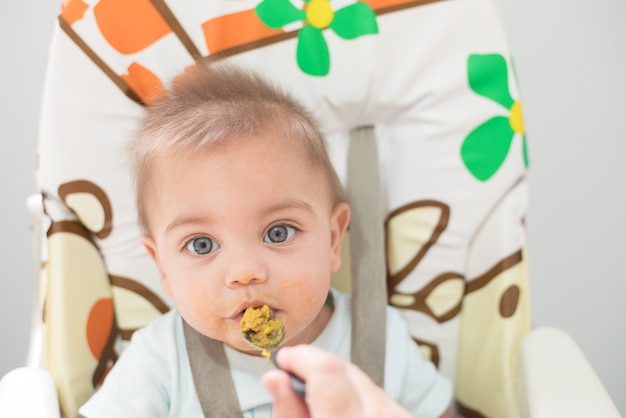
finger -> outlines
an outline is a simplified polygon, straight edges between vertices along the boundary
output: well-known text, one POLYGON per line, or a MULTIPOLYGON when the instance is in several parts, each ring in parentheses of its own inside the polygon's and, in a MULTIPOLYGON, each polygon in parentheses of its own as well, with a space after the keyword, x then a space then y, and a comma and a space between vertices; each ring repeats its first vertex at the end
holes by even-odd
POLYGON ((348 367, 355 367, 357 374, 360 370, 348 362, 343 361, 334 355, 328 352, 316 347, 308 345, 300 345, 280 349, 277 354, 277 360, 278 364, 282 369, 291 373, 303 379, 309 388, 310 385, 319 385, 325 387, 328 392, 334 388, 341 389, 354 389, 348 371, 348 367))
POLYGON ((359 396, 360 403, 364 413, 361 417, 369 417, 392 416, 398 418, 405 417, 409 418, 413 416, 394 400, 380 387, 373 382, 365 372, 353 364, 347 364, 347 374, 354 387, 356 392, 359 396))
POLYGON ((347 372, 348 363, 327 352, 315 347, 306 345, 281 348, 277 355, 277 361, 281 367, 292 372, 306 381, 306 401, 313 417, 350 417, 361 416, 361 405, 360 396, 356 391, 347 372))
POLYGON ((286 373, 280 370, 273 370, 266 373, 262 376, 262 382, 268 390, 274 401, 273 408, 273 413, 276 418, 311 418, 305 403, 299 398, 295 394, 291 388, 289 377, 286 373))
POLYGON ((307 389, 307 399, 312 417, 334 417, 338 418, 394 416, 401 417, 412 416, 404 410, 378 386, 358 367, 316 347, 305 345, 281 348, 278 353, 277 360, 282 367, 301 377, 306 381, 307 389))
POLYGON ((276 359, 280 367, 295 374, 305 380, 310 376, 320 372, 320 367, 332 369, 338 367, 342 367, 343 362, 331 354, 317 347, 309 345, 299 345, 297 346, 291 346, 282 348, 277 352, 276 359))
POLYGON ((351 363, 346 363, 346 374, 358 393, 367 393, 375 388, 380 389, 371 379, 365 372, 355 365, 351 363))

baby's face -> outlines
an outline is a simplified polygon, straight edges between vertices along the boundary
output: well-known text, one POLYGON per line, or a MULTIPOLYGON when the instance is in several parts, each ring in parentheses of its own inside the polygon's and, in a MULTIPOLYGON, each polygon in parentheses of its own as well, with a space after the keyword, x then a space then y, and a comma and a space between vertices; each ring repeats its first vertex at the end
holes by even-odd
POLYGON ((147 218, 151 234, 144 243, 160 269, 165 292, 171 295, 179 311, 189 324, 205 335, 220 340, 241 351, 252 351, 241 334, 239 322, 247 306, 268 304, 285 326, 286 334, 284 344, 310 343, 324 326, 328 316, 320 315, 329 287, 330 273, 339 269, 341 241, 349 218, 349 211, 346 204, 333 206, 326 176, 303 155, 303 150, 287 145, 289 140, 269 136, 260 138, 242 138, 227 144, 215 145, 204 151, 184 154, 162 160, 156 164, 152 180, 155 189, 146 200, 147 218))

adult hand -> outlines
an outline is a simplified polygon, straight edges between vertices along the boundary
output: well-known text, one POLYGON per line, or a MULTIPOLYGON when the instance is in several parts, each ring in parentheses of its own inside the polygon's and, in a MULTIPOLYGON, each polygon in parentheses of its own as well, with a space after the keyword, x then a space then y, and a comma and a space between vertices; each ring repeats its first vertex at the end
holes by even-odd
POLYGON ((350 418, 356 417, 371 418, 391 417, 396 418, 409 418, 413 416, 391 398, 360 369, 351 363, 343 361, 334 355, 309 344, 282 348, 277 355, 277 361, 281 368, 294 374, 306 381, 306 400, 299 399, 291 389, 288 375, 280 370, 273 370, 263 375, 263 382, 274 399, 274 417, 281 418, 350 418))

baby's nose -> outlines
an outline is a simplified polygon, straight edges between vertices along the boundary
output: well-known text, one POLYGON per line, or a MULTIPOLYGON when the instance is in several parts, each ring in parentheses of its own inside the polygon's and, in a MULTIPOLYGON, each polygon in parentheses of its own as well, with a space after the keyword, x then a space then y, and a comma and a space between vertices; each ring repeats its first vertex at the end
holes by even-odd
POLYGON ((227 280, 227 284, 232 287, 239 285, 245 285, 265 282, 267 278, 263 275, 257 274, 248 274, 244 273, 242 274, 234 275, 227 280))
POLYGON ((264 283, 267 279, 268 275, 266 266, 261 257, 253 252, 249 251, 237 257, 233 257, 230 268, 228 270, 226 281, 227 286, 234 287, 242 285, 246 285, 264 283))

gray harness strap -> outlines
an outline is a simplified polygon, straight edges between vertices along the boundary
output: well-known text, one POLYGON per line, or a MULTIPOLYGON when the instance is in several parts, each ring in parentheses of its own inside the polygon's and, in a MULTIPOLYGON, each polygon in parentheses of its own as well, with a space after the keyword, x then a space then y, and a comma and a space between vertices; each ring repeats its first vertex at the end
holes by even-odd
POLYGON ((199 333, 183 320, 183 330, 194 383, 203 413, 206 418, 243 417, 234 383, 232 377, 228 360, 222 342, 211 339, 199 333))
POLYGON ((354 128, 351 133, 348 155, 347 187, 351 209, 350 238, 350 249, 352 280, 352 327, 351 354, 352 362, 361 367, 381 388, 384 383, 384 373, 386 333, 386 313, 387 299, 384 240, 384 225, 377 146, 373 126, 354 128))

